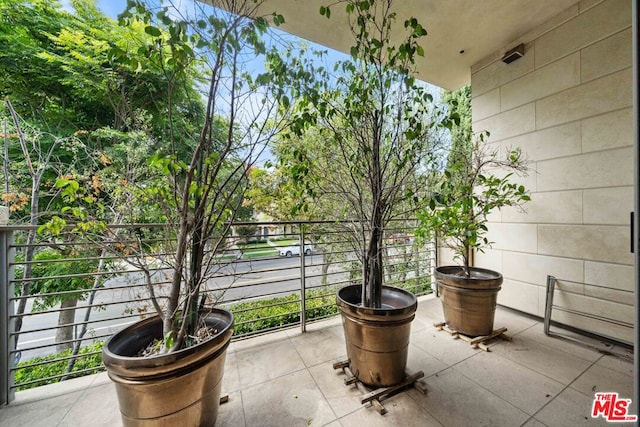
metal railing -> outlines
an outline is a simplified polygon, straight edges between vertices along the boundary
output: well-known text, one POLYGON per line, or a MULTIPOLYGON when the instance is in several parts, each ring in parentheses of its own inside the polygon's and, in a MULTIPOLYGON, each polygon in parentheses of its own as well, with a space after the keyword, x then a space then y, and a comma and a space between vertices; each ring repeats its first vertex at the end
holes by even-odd
MULTIPOLYGON (((0 227, 0 300, 2 315, 0 319, 2 404, 9 403, 16 391, 101 371, 101 347, 106 338, 125 326, 153 313, 149 290, 136 261, 144 257, 153 281, 153 292, 161 299, 169 281, 167 264, 163 261, 170 252, 173 231, 164 224, 131 224, 119 227, 120 238, 105 251, 105 246, 77 238, 51 242, 38 237, 29 245, 27 235, 36 231, 29 227, 0 227), (127 252, 131 246, 139 248, 139 252, 127 252)), ((357 248, 358 224, 354 222, 270 222, 233 224, 234 234, 225 238, 224 248, 211 255, 214 261, 205 293, 209 304, 215 303, 231 310, 235 315, 234 340, 283 328, 299 326, 304 333, 307 323, 336 315, 335 292, 342 286, 359 282, 362 274, 357 248), (298 242, 307 243, 297 256, 298 242)), ((397 221, 385 231, 383 250, 385 261, 385 284, 405 288, 419 295, 430 293, 435 262, 434 244, 421 245, 413 238, 412 221, 397 221)))

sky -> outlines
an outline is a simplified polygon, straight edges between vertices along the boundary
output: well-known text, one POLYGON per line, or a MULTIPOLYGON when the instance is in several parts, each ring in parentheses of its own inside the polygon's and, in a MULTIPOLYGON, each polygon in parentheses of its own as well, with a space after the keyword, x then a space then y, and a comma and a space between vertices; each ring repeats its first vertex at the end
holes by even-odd
POLYGON ((127 3, 126 0, 98 0, 97 4, 100 10, 107 15, 115 19, 119 13, 122 12, 127 3))
MULTIPOLYGON (((119 13, 123 10, 128 0, 97 0, 96 3, 98 7, 102 12, 111 17, 115 19, 119 13)), ((71 0, 61 0, 61 4, 66 8, 70 9, 71 0)))

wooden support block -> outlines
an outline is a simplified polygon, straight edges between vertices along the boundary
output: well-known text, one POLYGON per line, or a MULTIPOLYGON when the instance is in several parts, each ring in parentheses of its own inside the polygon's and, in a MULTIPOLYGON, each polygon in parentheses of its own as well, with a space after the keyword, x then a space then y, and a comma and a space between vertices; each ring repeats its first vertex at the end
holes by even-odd
POLYGON ((383 406, 381 402, 377 400, 373 400, 371 403, 376 409, 379 413, 381 415, 385 415, 387 412, 386 408, 383 406))
POLYGON ((348 360, 343 361, 337 362, 333 364, 333 369, 342 369, 349 366, 350 361, 348 360))
POLYGON ((507 328, 503 327, 495 330, 490 334, 485 336, 470 337, 448 327, 445 322, 441 322, 433 324, 438 330, 443 330, 450 334, 455 339, 461 339, 469 343, 474 348, 479 348, 487 352, 491 351, 486 343, 495 338, 499 337, 507 341, 511 341, 513 339, 506 335, 507 328))
POLYGON ((350 385, 355 383, 359 381, 358 380, 355 376, 347 376, 344 380, 345 385, 350 385))
POLYGON ((220 397, 220 402, 218 403, 222 404, 227 403, 229 400, 229 395, 227 394, 225 394, 220 397))
POLYGON ((472 345, 479 343, 488 341, 501 335, 508 330, 504 327, 493 331, 491 334, 484 336, 475 337, 469 341, 472 345))
POLYGON ((424 381, 417 381, 414 383, 414 387, 421 392, 426 395, 428 392, 428 390, 426 384, 424 381))
POLYGON ((361 403, 366 403, 373 400, 378 400, 382 397, 392 394, 416 382, 420 378, 424 377, 423 371, 420 371, 408 376, 403 381, 396 385, 389 387, 380 388, 372 391, 361 398, 361 403))
MULTIPOLYGON (((347 378, 353 378, 356 380, 351 384, 355 384, 359 391, 364 394, 368 392, 369 391, 353 374, 349 366, 345 367, 343 370, 347 376, 347 378)), ((346 384, 346 379, 345 382, 346 384)))
POLYGON ((440 330, 443 330, 450 334, 454 339, 458 339, 461 338, 461 334, 457 331, 453 329, 449 328, 445 323, 440 330))
POLYGON ((349 361, 337 362, 333 364, 334 369, 342 369, 346 376, 344 381, 346 385, 350 385, 355 384, 358 389, 363 395, 361 402, 363 405, 367 404, 375 408, 382 416, 388 412, 380 400, 386 398, 408 386, 414 386, 424 394, 428 393, 423 382, 417 383, 416 381, 424 376, 422 370, 414 374, 406 376, 405 380, 399 384, 391 387, 377 389, 372 391, 354 376, 349 365, 349 361))
POLYGON ((349 366, 348 365, 344 367, 343 366, 343 370, 348 377, 355 377, 352 372, 349 366))
MULTIPOLYGON (((370 404, 382 415, 386 414, 387 411, 379 400, 371 400, 370 404)), ((356 380, 355 384, 359 391, 364 395, 369 393, 371 391, 361 382, 356 380)), ((353 375, 349 367, 344 369, 347 375, 353 375)))

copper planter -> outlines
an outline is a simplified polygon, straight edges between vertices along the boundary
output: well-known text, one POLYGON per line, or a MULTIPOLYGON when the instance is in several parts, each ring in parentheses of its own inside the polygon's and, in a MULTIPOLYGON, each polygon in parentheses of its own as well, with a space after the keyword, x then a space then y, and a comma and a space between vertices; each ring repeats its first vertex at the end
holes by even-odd
POLYGON ((414 318, 417 307, 416 297, 411 293, 401 289, 384 286, 382 292, 382 308, 368 308, 361 305, 362 288, 359 284, 339 289, 337 296, 337 304, 341 312, 350 367, 354 375, 364 384, 374 387, 388 387, 399 383, 405 379, 411 322, 414 318))
POLYGON ((468 336, 482 336, 491 334, 493 328, 497 296, 503 281, 502 275, 495 271, 473 267, 471 269, 471 277, 466 277, 463 272, 463 268, 458 266, 437 267, 435 274, 437 281, 446 324, 451 328, 468 336))
POLYGON ((103 351, 103 360, 110 378, 115 384, 124 427, 141 426, 213 426, 217 417, 226 353, 233 331, 233 316, 229 311, 214 308, 206 320, 207 325, 218 330, 218 334, 214 338, 192 347, 168 354, 148 357, 134 357, 140 349, 147 346, 153 339, 162 337, 162 323, 159 317, 150 318, 136 323, 115 334, 105 344, 103 351))

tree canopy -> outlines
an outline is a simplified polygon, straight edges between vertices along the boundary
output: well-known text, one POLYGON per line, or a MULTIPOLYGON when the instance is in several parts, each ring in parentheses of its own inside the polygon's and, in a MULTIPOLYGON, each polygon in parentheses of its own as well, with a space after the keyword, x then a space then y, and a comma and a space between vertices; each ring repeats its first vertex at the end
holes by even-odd
POLYGON ((6 0, 0 4, 0 94, 12 100, 18 114, 53 131, 72 133, 81 130, 89 131, 102 127, 110 127, 120 131, 137 130, 147 125, 157 138, 168 129, 164 118, 168 108, 168 90, 173 90, 171 101, 181 106, 185 119, 196 121, 202 109, 202 101, 196 91, 195 81, 199 78, 197 68, 192 67, 179 74, 172 69, 157 62, 150 52, 140 48, 151 40, 152 36, 146 33, 144 23, 140 22, 125 26, 102 14, 97 8, 94 0, 71 0, 74 13, 64 9, 58 0, 6 0), (167 78, 181 79, 180 84, 168 85, 167 78))
MULTIPOLYGON (((424 54, 421 44, 428 31, 414 18, 407 19, 402 27, 396 25, 397 17, 391 6, 392 1, 346 1, 336 3, 348 11, 353 38, 350 58, 335 65, 332 75, 325 67, 297 58, 289 59, 288 65, 295 81, 301 89, 296 105, 298 119, 292 126, 291 144, 283 146, 281 160, 288 163, 289 178, 298 183, 315 203, 328 204, 333 208, 340 207, 343 217, 363 221, 352 229, 353 244, 363 264, 363 305, 379 308, 383 276, 382 249, 384 228, 393 217, 409 213, 419 188, 420 177, 430 170, 440 119, 433 105, 433 96, 413 76, 416 57, 424 54), (403 28, 404 32, 397 37, 398 43, 391 42, 391 28, 403 28)), ((322 7, 319 12, 329 19, 331 7, 322 7)))

